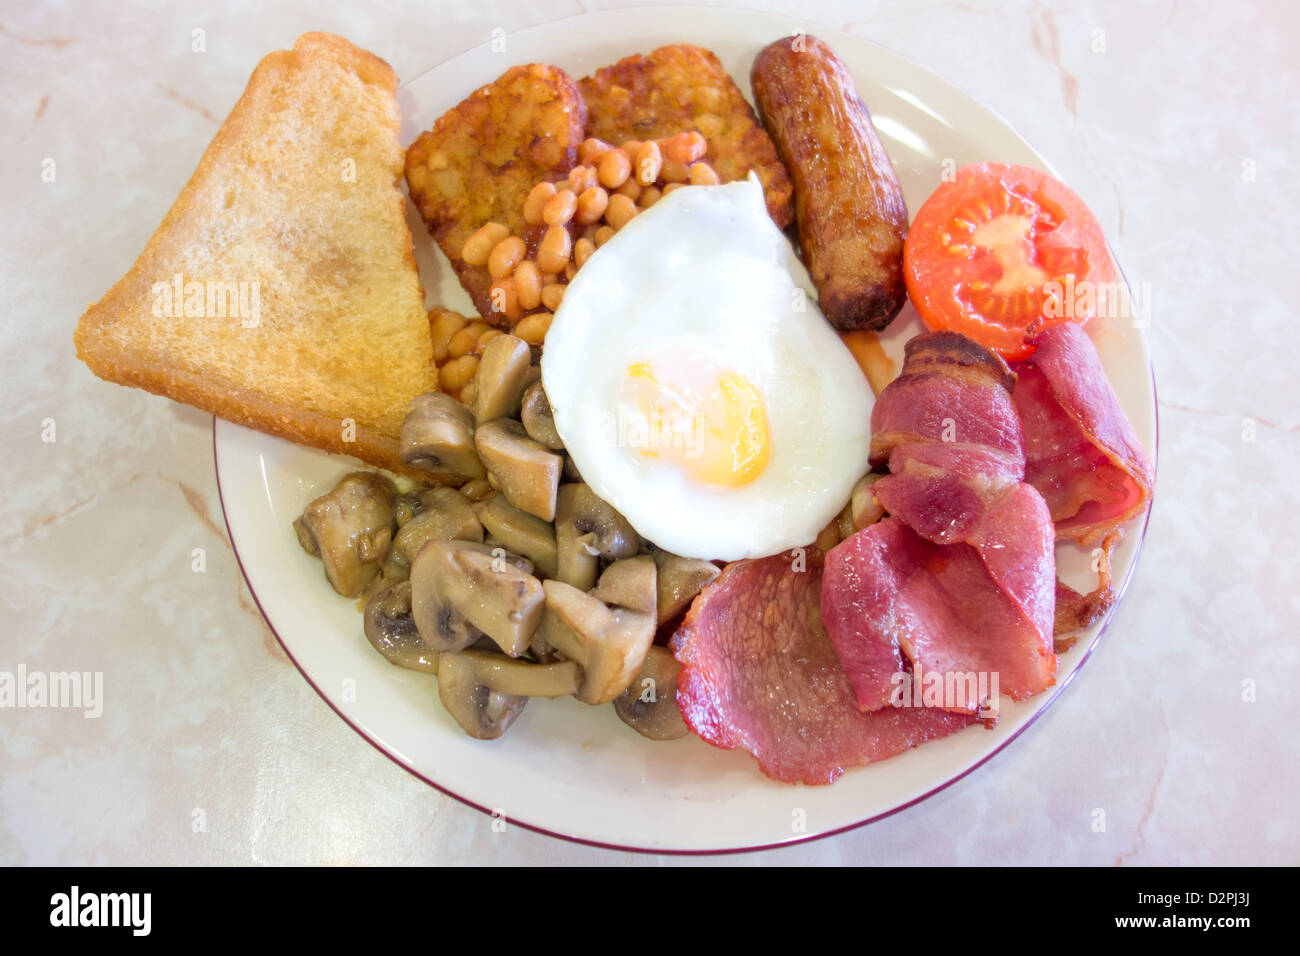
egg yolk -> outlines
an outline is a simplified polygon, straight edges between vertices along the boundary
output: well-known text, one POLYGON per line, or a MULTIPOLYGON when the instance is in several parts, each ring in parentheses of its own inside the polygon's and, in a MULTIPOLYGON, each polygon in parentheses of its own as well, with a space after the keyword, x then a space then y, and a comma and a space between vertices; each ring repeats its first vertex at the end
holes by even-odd
POLYGON ((657 375, 652 363, 637 363, 627 368, 622 441, 641 456, 670 463, 697 482, 737 488, 755 480, 762 472, 770 459, 771 442, 766 413, 758 388, 746 378, 733 372, 717 370, 669 377, 657 375))

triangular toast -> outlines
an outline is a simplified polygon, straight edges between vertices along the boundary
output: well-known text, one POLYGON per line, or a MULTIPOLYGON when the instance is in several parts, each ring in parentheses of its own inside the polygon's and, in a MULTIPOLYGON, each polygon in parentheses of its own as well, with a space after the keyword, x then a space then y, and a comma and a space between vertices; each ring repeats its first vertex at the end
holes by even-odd
POLYGON ((412 397, 438 387, 430 330, 397 181, 403 174, 395 75, 386 62, 331 34, 308 33, 291 50, 271 53, 258 64, 245 91, 133 268, 82 317, 75 337, 78 355, 101 378, 161 394, 255 429, 401 471, 397 450, 400 425, 412 397))

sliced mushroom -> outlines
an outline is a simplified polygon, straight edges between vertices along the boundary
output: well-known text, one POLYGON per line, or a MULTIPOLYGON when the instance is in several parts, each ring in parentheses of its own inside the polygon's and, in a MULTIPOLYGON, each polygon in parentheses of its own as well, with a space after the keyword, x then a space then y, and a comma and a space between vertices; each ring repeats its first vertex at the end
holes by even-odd
POLYGON ((632 556, 640 549, 640 538, 627 520, 610 505, 598 497, 585 483, 563 485, 558 492, 555 520, 557 548, 557 578, 583 591, 589 590, 595 583, 598 569, 598 559, 615 560, 632 556))
POLYGON ((657 571, 655 559, 647 554, 615 561, 601 574, 597 585, 589 593, 607 604, 625 608, 655 616, 657 601, 657 571))
POLYGON ((433 649, 440 652, 461 651, 483 635, 490 637, 504 653, 515 658, 524 652, 543 615, 545 600, 540 581, 532 575, 533 565, 525 559, 475 542, 432 540, 417 553, 411 570, 412 614, 421 637, 433 649))
POLYGON ((590 705, 610 702, 625 690, 641 667, 655 634, 655 613, 608 606, 598 598, 557 580, 543 581, 546 600, 545 638, 562 654, 582 666, 583 680, 575 696, 590 705))
POLYGON ((531 354, 528 344, 513 335, 502 334, 493 337, 482 353, 475 377, 475 389, 474 412, 479 424, 498 418, 516 416, 520 411, 522 398, 531 366, 531 354))
POLYGON ((853 525, 852 504, 851 500, 844 505, 836 520, 836 528, 838 536, 841 541, 846 539, 850 536, 857 530, 853 525))
POLYGON ((564 461, 562 473, 562 478, 565 483, 582 483, 583 479, 572 457, 566 454, 564 457, 564 461))
POLYGON ((473 437, 475 422, 473 413, 454 398, 443 393, 431 392, 415 397, 401 427, 400 456, 404 462, 431 474, 435 480, 445 484, 458 484, 485 477, 486 471, 476 452, 473 437))
POLYGON ((419 492, 408 492, 400 495, 395 499, 393 507, 395 523, 399 529, 409 521, 424 510, 424 505, 419 492))
POLYGON ((460 487, 460 493, 471 502, 478 502, 490 497, 497 493, 487 480, 483 478, 468 482, 460 487))
POLYGON ((438 667, 438 657, 420 637, 411 615, 411 588, 409 581, 394 585, 376 594, 367 604, 364 613, 364 633, 373 646, 392 663, 398 666, 436 674, 438 667))
POLYGON ((657 584, 657 605, 658 623, 663 624, 671 620, 681 613, 701 590, 719 576, 721 570, 710 561, 684 558, 659 549, 653 556, 658 569, 657 584))
POLYGON ((422 546, 429 540, 461 540, 482 542, 484 532, 470 502, 455 489, 443 487, 429 490, 424 497, 424 510, 405 524, 398 532, 394 540, 394 549, 408 562, 412 562, 422 546))
POLYGON ((473 665, 479 682, 496 691, 514 696, 555 698, 573 695, 579 686, 582 671, 576 662, 568 661, 550 664, 542 664, 513 659, 496 652, 470 649, 453 656, 468 659, 473 665))
POLYGON ((522 424, 510 419, 497 419, 480 426, 475 433, 475 446, 494 483, 514 506, 547 521, 555 519, 556 497, 562 466, 562 459, 528 436, 522 424))
POLYGON ((339 594, 352 598, 360 596, 380 569, 390 544, 394 524, 392 504, 397 492, 391 481, 380 474, 357 472, 346 475, 333 490, 309 503, 293 526, 304 549, 322 559, 328 580, 339 594))
POLYGON ((550 642, 547 636, 548 627, 562 626, 551 612, 544 612, 542 623, 534 633, 530 641, 529 652, 536 661, 545 664, 564 660, 564 657, 550 642))
POLYGON ((555 426, 552 410, 541 382, 539 381, 529 387, 523 396, 521 414, 522 423, 529 436, 551 450, 562 450, 564 446, 555 426))
POLYGON ((523 710, 529 698, 495 691, 481 682, 474 661, 465 654, 443 654, 439 660, 438 687, 439 698, 447 711, 470 736, 486 740, 498 738, 507 730, 523 710))
POLYGON ((409 562, 398 553, 394 547, 390 547, 378 573, 372 579, 357 601, 358 610, 363 611, 372 598, 380 592, 409 579, 410 567, 409 562))
POLYGON ((687 734, 689 729, 682 717, 676 701, 677 680, 681 666, 666 648, 652 645, 640 670, 623 693, 614 700, 614 707, 619 717, 629 726, 647 738, 659 740, 677 739, 687 734))
POLYGON ((873 489, 874 483, 884 476, 880 474, 871 473, 866 475, 857 482, 852 492, 849 506, 851 511, 853 529, 859 530, 879 521, 885 514, 884 508, 874 496, 873 489))
POLYGON ((509 551, 522 555, 532 561, 539 576, 543 578, 555 577, 557 565, 555 530, 552 525, 511 505, 503 495, 495 495, 478 507, 478 518, 484 528, 509 551))

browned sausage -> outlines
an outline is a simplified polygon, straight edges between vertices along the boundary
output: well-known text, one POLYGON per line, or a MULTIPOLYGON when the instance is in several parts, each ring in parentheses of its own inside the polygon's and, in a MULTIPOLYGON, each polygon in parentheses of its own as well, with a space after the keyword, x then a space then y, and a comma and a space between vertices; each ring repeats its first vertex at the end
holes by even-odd
POLYGON ((761 115, 793 182, 798 226, 804 258, 818 291, 820 306, 831 323, 839 330, 882 329, 897 315, 906 300, 902 257, 909 218, 899 183, 846 66, 824 42, 806 34, 773 42, 756 56, 750 77, 761 115))

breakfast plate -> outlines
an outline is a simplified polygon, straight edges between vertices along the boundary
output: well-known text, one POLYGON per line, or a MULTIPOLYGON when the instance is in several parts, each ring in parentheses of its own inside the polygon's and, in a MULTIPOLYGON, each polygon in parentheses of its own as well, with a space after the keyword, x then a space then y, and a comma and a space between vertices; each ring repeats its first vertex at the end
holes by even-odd
MULTIPOLYGON (((1085 631, 1061 657, 1056 682, 1049 692, 1018 704, 1004 701, 996 728, 973 727, 877 764, 849 770, 832 786, 788 786, 763 777, 749 753, 717 750, 694 736, 660 743, 631 733, 610 707, 589 707, 569 697, 526 709, 509 734, 491 742, 467 737, 438 703, 435 677, 391 666, 364 638, 358 609, 332 591, 317 561, 304 553, 290 525, 306 505, 358 464, 216 419, 213 450, 223 509, 233 548, 252 593, 279 641, 310 683, 349 725, 394 761, 441 791, 511 824, 594 845, 658 852, 721 852, 783 845, 847 830, 909 806, 976 769, 1028 727, 1064 689, 1096 646, 1110 615, 1085 631)), ((735 10, 660 8, 590 14, 533 27, 470 50, 405 83, 399 91, 404 146, 469 93, 517 63, 551 62, 577 77, 629 54, 671 43, 691 43, 713 50, 746 93, 752 56, 775 38, 806 30, 827 40, 849 66, 889 153, 913 215, 951 169, 987 159, 1051 169, 1003 120, 930 72, 875 44, 807 21, 735 10)), ((1157 426, 1154 384, 1140 317, 1095 318, 1088 328, 1113 388, 1138 437, 1154 458, 1157 426)), ((472 313, 468 298, 413 210, 407 210, 428 301, 472 313)), ((1133 573, 1145 528, 1144 517, 1114 552, 1115 589, 1121 597, 1133 573)), ((880 339, 898 368, 904 341, 924 329, 910 304, 880 339)), ((1064 544, 1057 549, 1060 574, 1067 583, 1088 589, 1090 554, 1064 544)))

